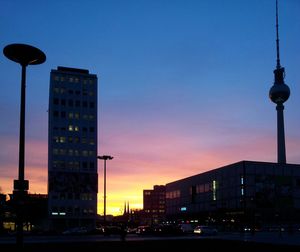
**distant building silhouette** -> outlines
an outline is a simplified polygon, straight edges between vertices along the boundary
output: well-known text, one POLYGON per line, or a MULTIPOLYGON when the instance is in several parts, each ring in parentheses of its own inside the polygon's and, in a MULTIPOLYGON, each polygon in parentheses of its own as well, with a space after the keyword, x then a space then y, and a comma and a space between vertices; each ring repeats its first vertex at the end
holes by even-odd
POLYGON ((49 200, 48 211, 51 229, 60 230, 77 226, 94 227, 97 213, 97 199, 98 185, 97 162, 97 76, 94 74, 90 74, 88 70, 64 67, 59 66, 56 70, 52 70, 50 75, 49 110, 48 163, 48 190, 49 200))
MULTIPOLYGON (((24 216, 23 223, 23 227, 24 231, 36 233, 41 232, 47 229, 48 224, 47 222, 48 218, 47 211, 48 199, 48 195, 44 194, 32 194, 28 193, 24 199, 24 203, 22 209, 24 216)), ((17 223, 16 222, 16 207, 18 203, 16 198, 14 194, 9 194, 9 197, 5 197, 8 195, 0 194, 0 233, 8 233, 15 232, 17 223)))
POLYGON ((161 222, 165 219, 165 205, 166 189, 165 185, 154 185, 153 189, 147 189, 143 190, 143 209, 145 214, 145 218, 146 218, 148 223, 151 224, 157 224, 161 222))

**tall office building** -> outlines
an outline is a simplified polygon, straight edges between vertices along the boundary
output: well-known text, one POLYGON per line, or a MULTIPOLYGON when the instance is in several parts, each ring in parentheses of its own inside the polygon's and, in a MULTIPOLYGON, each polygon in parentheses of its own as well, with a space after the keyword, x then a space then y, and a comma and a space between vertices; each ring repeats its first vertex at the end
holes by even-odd
POLYGON ((97 214, 97 199, 98 185, 97 162, 97 76, 84 69, 78 69, 58 66, 56 70, 51 70, 50 77, 49 108, 48 151, 48 210, 50 225, 50 229, 63 230, 74 227, 94 227, 97 214))

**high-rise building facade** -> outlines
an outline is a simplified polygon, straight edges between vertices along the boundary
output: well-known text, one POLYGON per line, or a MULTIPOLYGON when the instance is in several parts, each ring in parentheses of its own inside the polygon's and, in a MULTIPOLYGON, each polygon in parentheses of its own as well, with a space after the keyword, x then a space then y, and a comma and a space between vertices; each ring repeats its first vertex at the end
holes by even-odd
POLYGON ((97 199, 98 185, 97 162, 97 76, 94 74, 90 74, 88 70, 64 67, 57 67, 57 70, 51 70, 50 76, 49 105, 48 116, 49 120, 48 131, 48 210, 50 225, 50 229, 61 230, 74 227, 94 227, 97 214, 97 199))

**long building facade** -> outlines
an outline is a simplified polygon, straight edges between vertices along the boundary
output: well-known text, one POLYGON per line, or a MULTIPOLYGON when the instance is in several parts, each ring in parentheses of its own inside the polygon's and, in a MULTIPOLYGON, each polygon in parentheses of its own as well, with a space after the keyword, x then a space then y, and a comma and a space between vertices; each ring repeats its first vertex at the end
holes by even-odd
POLYGON ((251 225, 257 227, 270 224, 300 224, 300 164, 285 164, 251 161, 242 161, 166 184, 166 212, 168 220, 196 220, 204 223, 208 222, 233 226, 251 225))
POLYGON ((51 70, 50 77, 49 103, 48 118, 49 119, 48 140, 48 210, 50 225, 50 229, 61 231, 73 227, 81 227, 94 228, 97 214, 98 173, 97 169, 97 76, 84 69, 79 69, 59 66, 56 70, 51 70))

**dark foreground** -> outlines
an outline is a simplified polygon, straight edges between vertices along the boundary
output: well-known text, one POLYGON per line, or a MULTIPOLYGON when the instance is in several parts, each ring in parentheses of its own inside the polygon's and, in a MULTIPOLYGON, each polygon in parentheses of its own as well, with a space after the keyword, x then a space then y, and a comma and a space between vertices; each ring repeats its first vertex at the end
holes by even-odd
POLYGON ((0 251, 3 252, 7 251, 8 252, 18 251, 27 252, 47 252, 78 251, 107 251, 112 252, 116 251, 120 252, 125 251, 153 251, 155 252, 165 250, 169 252, 176 251, 181 251, 186 252, 191 251, 203 251, 207 252, 212 251, 246 252, 253 252, 260 251, 264 252, 273 251, 295 251, 300 252, 300 247, 298 246, 277 244, 269 244, 240 241, 236 241, 213 239, 184 239, 182 240, 152 240, 130 241, 110 241, 88 242, 79 242, 47 243, 34 243, 24 244, 22 249, 18 249, 15 244, 0 244, 0 251))

